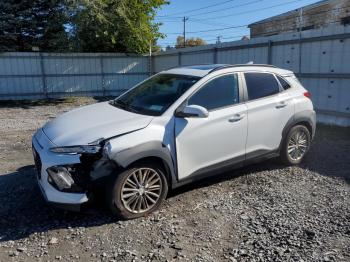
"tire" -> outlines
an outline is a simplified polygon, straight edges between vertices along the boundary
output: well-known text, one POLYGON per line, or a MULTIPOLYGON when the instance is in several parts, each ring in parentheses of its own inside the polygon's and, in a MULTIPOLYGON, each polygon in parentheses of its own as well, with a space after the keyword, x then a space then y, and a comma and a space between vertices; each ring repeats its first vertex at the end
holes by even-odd
POLYGON ((142 217, 147 215, 158 209, 166 198, 168 191, 168 183, 163 171, 158 165, 148 161, 144 161, 135 164, 123 172, 114 177, 107 189, 107 204, 111 212, 120 219, 127 220, 142 217))
POLYGON ((280 159, 284 164, 291 165, 296 165, 300 163, 309 149, 311 141, 310 131, 306 127, 302 125, 296 125, 290 129, 288 133, 283 142, 280 154, 280 159))

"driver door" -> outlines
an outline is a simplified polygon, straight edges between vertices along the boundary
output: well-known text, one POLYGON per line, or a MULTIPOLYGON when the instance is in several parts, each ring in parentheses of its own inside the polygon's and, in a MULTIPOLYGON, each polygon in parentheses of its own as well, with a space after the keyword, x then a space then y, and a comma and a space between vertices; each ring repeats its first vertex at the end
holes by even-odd
POLYGON ((212 79, 195 92, 188 100, 188 105, 198 105, 206 108, 209 112, 209 116, 206 118, 186 117, 188 118, 175 117, 175 135, 178 171, 178 176, 179 180, 193 176, 200 175, 209 172, 218 170, 244 160, 245 156, 245 147, 247 136, 247 109, 245 104, 240 102, 240 91, 238 78, 238 74, 225 74, 212 79))

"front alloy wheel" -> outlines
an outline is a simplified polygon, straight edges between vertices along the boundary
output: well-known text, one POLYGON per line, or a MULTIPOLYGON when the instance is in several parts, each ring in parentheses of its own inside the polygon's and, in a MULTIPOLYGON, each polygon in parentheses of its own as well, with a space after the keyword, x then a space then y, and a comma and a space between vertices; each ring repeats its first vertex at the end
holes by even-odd
POLYGON ((120 174, 117 174, 107 191, 107 201, 112 212, 120 218, 125 219, 131 219, 140 217, 148 214, 156 210, 163 203, 168 191, 168 185, 163 171, 159 166, 149 162, 142 162, 134 165, 120 174))
POLYGON ((162 188, 162 183, 161 178, 159 173, 154 170, 150 168, 139 168, 130 174, 125 181, 122 186, 121 194, 121 198, 124 206, 129 212, 136 213, 143 213, 149 211, 158 201, 161 196, 162 188))

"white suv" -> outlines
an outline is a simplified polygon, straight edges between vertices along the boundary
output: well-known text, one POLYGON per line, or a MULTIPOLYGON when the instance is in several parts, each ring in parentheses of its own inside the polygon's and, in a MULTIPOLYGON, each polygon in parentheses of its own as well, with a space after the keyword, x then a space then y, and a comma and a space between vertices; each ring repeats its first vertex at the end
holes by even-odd
POLYGON ((58 206, 78 210, 97 195, 103 193, 112 212, 121 218, 128 219, 139 217, 151 212, 158 208, 166 197, 168 190, 203 177, 216 174, 250 162, 279 156, 286 164, 299 164, 308 150, 315 132, 315 114, 309 93, 303 87, 292 72, 267 65, 222 65, 215 64, 175 68, 157 74, 139 84, 114 100, 87 106, 68 112, 48 123, 33 136, 33 153, 38 172, 38 181, 46 200, 58 206))

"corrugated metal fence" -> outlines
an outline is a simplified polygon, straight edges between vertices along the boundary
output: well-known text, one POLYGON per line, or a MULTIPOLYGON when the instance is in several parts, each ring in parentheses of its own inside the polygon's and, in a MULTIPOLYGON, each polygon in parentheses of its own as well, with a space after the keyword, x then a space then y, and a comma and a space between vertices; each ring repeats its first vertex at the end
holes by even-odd
POLYGON ((128 89, 149 76, 149 58, 145 56, 141 56, 121 54, 104 54, 94 53, 90 54, 82 53, 69 54, 49 53, 4 53, 0 55, 0 99, 31 99, 77 95, 99 96, 120 94, 123 91, 128 89))
POLYGON ((318 112, 318 120, 323 122, 350 126, 350 27, 333 25, 328 28, 279 35, 225 43, 170 51, 158 54, 152 57, 120 54, 82 54, 8 53, 0 54, 0 99, 15 99, 55 97, 66 95, 115 95, 130 87, 144 79, 149 75, 175 66, 208 63, 222 63, 233 64, 250 62, 271 64, 294 71, 304 85, 313 95, 312 99, 318 112))

